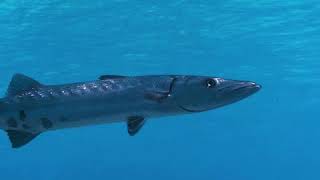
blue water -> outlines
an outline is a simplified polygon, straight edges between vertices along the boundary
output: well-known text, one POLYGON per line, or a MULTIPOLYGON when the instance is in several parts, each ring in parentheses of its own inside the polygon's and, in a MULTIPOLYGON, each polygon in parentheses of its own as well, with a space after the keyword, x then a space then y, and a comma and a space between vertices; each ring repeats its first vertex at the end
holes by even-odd
POLYGON ((1 0, 0 5, 0 92, 4 95, 12 75, 17 72, 26 74, 46 84, 66 83, 80 81, 92 80, 103 74, 135 75, 156 74, 185 74, 208 75, 255 81, 263 85, 263 91, 241 102, 213 111, 191 115, 165 118, 149 121, 137 137, 128 137, 125 124, 116 124, 78 128, 44 133, 28 145, 21 149, 13 150, 5 133, 0 132, 0 179, 30 179, 35 180, 78 179, 109 179, 126 180, 130 179, 149 180, 177 179, 190 180, 200 179, 239 180, 319 180, 320 154, 319 108, 320 76, 320 4, 318 0, 292 0, 288 1, 268 0, 217 0, 213 1, 201 0, 153 1, 121 0, 72 0, 68 1, 54 0, 1 0))

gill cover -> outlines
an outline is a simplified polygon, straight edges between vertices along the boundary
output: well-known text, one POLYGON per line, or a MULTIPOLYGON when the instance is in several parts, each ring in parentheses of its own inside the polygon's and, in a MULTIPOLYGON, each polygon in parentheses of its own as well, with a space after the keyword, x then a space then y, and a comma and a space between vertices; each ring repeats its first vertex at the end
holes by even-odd
POLYGON ((161 103, 165 101, 167 98, 171 96, 175 81, 176 81, 176 77, 174 76, 161 76, 160 78, 155 76, 150 76, 152 77, 147 77, 143 82, 148 84, 145 84, 147 88, 144 97, 145 99, 157 102, 157 103, 161 103), (150 78, 153 78, 152 81, 148 81, 146 80, 150 78))
POLYGON ((193 113, 194 112, 201 112, 210 109, 210 105, 212 104, 211 98, 215 96, 214 90, 215 86, 219 83, 214 78, 198 76, 182 76, 178 78, 174 84, 173 93, 172 93, 177 104, 182 110, 193 113))

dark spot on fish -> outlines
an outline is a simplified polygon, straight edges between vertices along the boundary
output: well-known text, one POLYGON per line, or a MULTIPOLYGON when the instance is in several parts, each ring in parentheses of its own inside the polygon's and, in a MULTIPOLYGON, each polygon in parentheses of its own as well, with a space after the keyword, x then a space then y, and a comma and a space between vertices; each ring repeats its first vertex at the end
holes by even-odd
POLYGON ((53 124, 48 118, 41 118, 40 121, 41 119, 42 126, 46 129, 52 128, 53 124))
POLYGON ((19 117, 21 121, 25 121, 26 117, 25 111, 21 110, 19 113, 19 117))
POLYGON ((62 116, 61 118, 60 116, 60 121, 63 122, 69 121, 68 120, 66 117, 62 116))
POLYGON ((30 129, 32 127, 28 126, 30 125, 24 124, 21 126, 25 129, 30 129))
POLYGON ((18 126, 18 125, 17 121, 13 118, 12 117, 7 120, 7 125, 12 128, 17 128, 18 126))

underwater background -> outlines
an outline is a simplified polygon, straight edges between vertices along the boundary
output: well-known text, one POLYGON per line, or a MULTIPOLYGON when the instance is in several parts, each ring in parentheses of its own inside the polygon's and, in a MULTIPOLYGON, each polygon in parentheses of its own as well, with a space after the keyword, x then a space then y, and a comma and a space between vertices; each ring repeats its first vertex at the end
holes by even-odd
POLYGON ((62 130, 44 133, 22 149, 11 149, 10 144, 5 132, 0 132, 0 179, 39 179, 44 180, 67 179, 110 179, 125 180, 129 179, 152 180, 174 179, 265 180, 319 180, 320 154, 319 108, 320 100, 320 2, 316 0, 292 0, 288 1, 268 0, 178 0, 174 1, 164 0, 129 0, 0 0, 0 93, 4 95, 13 73, 23 73, 45 84, 56 84, 92 80, 104 74, 135 75, 160 74, 183 74, 206 75, 235 79, 255 81, 263 85, 263 89, 258 93, 238 103, 205 113, 150 120, 137 136, 129 137, 124 123, 62 130))

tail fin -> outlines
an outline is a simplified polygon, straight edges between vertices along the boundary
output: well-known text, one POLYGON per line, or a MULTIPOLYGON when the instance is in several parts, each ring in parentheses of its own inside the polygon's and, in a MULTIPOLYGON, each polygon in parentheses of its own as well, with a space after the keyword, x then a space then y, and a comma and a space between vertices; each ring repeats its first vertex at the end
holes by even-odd
POLYGON ((8 108, 5 98, 0 98, 0 115, 8 110, 8 108))
POLYGON ((26 132, 14 130, 7 130, 7 133, 11 142, 12 146, 12 148, 19 148, 25 145, 30 142, 41 133, 35 134, 34 134, 26 132))
MULTIPOLYGON (((6 103, 6 98, 13 96, 14 96, 28 90, 42 86, 39 82, 33 79, 22 74, 15 74, 12 79, 10 83, 9 87, 7 91, 7 97, 2 99, 0 97, 0 113, 6 111, 7 108, 6 103)), ((18 148, 23 146, 27 144, 40 134, 40 133, 33 134, 33 133, 17 130, 6 130, 12 146, 12 148, 18 148)), ((12 122, 16 124, 14 125, 17 126, 15 121, 12 122)))
MULTIPOLYGON (((5 130, 7 133, 11 143, 13 149, 14 148, 18 148, 23 146, 30 142, 32 140, 40 134, 40 133, 35 134, 23 131, 17 130, 5 130)), ((0 99, 0 113, 6 111, 6 105, 3 99, 0 99)), ((17 126, 17 125, 15 120, 11 121, 10 120, 6 123, 13 123, 13 126, 17 126)))
POLYGON ((0 113, 3 112, 4 108, 4 102, 3 98, 0 98, 0 113))

